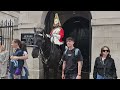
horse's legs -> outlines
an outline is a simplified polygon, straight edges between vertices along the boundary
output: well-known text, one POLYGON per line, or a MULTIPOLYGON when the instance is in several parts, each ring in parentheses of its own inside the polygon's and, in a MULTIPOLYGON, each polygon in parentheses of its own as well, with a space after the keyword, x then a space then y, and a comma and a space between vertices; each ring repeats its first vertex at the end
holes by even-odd
POLYGON ((58 67, 56 65, 54 68, 54 73, 53 71, 54 77, 54 79, 57 79, 58 73, 58 67))
POLYGON ((55 68, 54 70, 54 79, 57 79, 57 74, 58 72, 55 68))
POLYGON ((46 79, 49 79, 49 67, 47 65, 46 70, 46 79))
POLYGON ((46 65, 44 65, 44 79, 49 79, 49 67, 46 65))
POLYGON ((44 71, 44 80, 46 77, 46 69, 45 65, 43 65, 44 71))

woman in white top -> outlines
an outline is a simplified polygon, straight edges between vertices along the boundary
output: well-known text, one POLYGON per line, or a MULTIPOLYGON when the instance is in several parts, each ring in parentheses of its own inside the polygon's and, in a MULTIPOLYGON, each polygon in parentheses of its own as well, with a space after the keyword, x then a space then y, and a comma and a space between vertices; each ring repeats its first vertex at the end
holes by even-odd
POLYGON ((0 67, 1 65, 0 72, 1 70, 0 75, 1 80, 2 79, 6 79, 7 69, 8 62, 9 56, 9 55, 8 51, 6 51, 4 46, 2 45, 0 45, 0 67))

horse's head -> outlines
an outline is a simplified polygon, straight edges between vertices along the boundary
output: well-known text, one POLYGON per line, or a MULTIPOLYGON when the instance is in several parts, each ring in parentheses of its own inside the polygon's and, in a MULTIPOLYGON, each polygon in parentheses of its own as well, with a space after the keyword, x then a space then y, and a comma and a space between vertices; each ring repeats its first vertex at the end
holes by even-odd
POLYGON ((37 32, 35 32, 34 40, 35 44, 33 47, 32 56, 33 58, 37 58, 39 55, 39 51, 45 41, 45 36, 43 31, 39 32, 41 31, 37 32))

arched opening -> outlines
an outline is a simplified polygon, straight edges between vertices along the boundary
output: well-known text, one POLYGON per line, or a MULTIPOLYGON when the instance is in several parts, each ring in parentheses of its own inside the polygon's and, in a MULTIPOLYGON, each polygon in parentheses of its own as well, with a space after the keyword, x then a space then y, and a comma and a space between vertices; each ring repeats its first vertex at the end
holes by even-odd
POLYGON ((82 78, 85 79, 89 79, 90 74, 91 70, 91 49, 92 37, 91 22, 91 13, 88 11, 49 11, 47 14, 45 21, 45 31, 46 33, 50 33, 53 23, 55 13, 58 13, 62 27, 63 27, 65 34, 64 40, 65 42, 66 38, 70 36, 74 38, 76 43, 75 42, 75 47, 79 48, 80 49, 83 56, 84 60, 82 71, 82 78))

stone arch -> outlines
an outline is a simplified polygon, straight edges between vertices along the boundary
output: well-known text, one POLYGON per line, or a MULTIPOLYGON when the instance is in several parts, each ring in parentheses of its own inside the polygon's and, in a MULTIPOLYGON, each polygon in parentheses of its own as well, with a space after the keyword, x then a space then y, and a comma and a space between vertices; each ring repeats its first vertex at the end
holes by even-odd
MULTIPOLYGON (((79 12, 78 14, 76 14, 76 12, 74 11, 68 11, 66 14, 69 14, 69 13, 73 12, 73 16, 77 15, 76 16, 80 16, 85 18, 89 20, 91 20, 92 19, 92 14, 91 11, 76 11, 79 12), (79 13, 83 13, 83 14, 79 14, 79 13), (68 12, 70 12, 68 13, 68 12), (85 13, 87 13, 85 14, 85 13), (86 15, 84 16, 84 15, 86 15)), ((47 15, 49 12, 52 12, 52 11, 42 11, 42 16, 41 16, 41 25, 40 26, 41 28, 45 28, 45 20, 47 15)), ((70 17, 72 17, 72 15, 69 16, 69 17, 66 18, 69 19, 70 17)), ((64 12, 64 11, 56 11, 56 12, 64 12)), ((54 13, 55 11, 53 11, 54 13)), ((64 21, 65 22, 65 21, 64 21)))
MULTIPOLYGON (((87 21, 87 28, 83 28, 82 26, 80 27, 77 25, 77 28, 73 28, 76 29, 71 32, 74 33, 73 31, 80 30, 79 34, 80 32, 81 34, 81 30, 84 35, 87 31, 88 33, 86 34, 90 37, 87 37, 87 39, 85 42, 82 38, 82 41, 79 41, 84 43, 85 44, 81 45, 81 47, 86 46, 83 48, 87 47, 88 48, 87 50, 87 58, 84 59, 86 59, 85 63, 87 63, 87 65, 88 69, 86 69, 82 70, 86 73, 83 74, 84 77, 82 78, 87 78, 88 80, 89 76, 89 75, 91 71, 91 49, 92 37, 92 33, 91 22, 92 16, 90 11, 46 11, 42 13, 41 22, 42 29, 43 28, 45 29, 46 33, 49 33, 52 27, 55 13, 57 12, 59 15, 60 20, 61 24, 64 28, 65 32, 69 32, 70 31, 65 31, 68 29, 64 26, 67 22, 67 24, 69 23, 70 25, 67 26, 73 25, 74 20, 75 21, 79 21, 83 23, 79 23, 77 24, 83 25, 85 25, 87 21)), ((86 68, 86 65, 84 65, 84 68, 86 68)), ((86 53, 83 53, 85 57, 85 55, 86 53)), ((76 46, 80 46, 79 44, 76 46)), ((86 52, 84 51, 82 50, 82 52, 86 52)), ((69 33, 68 37, 70 35, 69 33)), ((80 39, 82 37, 81 35, 80 39)), ((75 36, 77 35, 72 35, 75 36)), ((79 37, 78 39, 80 40, 79 37)))
POLYGON ((42 11, 41 22, 41 23, 40 27, 43 28, 45 27, 45 22, 44 24, 45 20, 45 17, 46 19, 47 13, 50 11, 42 11))

